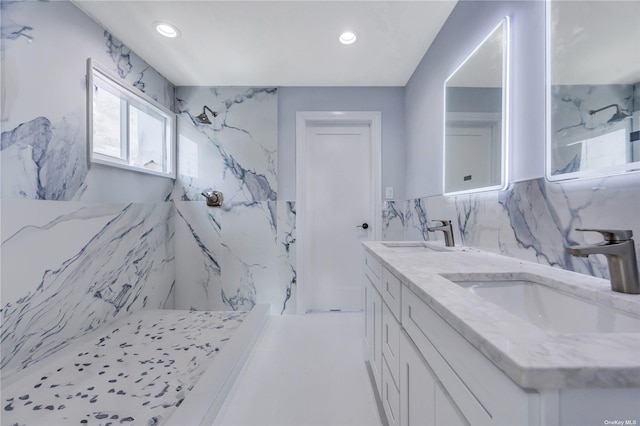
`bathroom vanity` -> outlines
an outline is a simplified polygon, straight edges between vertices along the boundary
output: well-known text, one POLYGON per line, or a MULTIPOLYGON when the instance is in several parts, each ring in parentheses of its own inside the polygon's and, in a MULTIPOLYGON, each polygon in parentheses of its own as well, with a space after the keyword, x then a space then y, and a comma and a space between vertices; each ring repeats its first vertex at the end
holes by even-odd
POLYGON ((365 296, 365 356, 371 367, 375 391, 379 394, 389 425, 571 425, 636 424, 640 422, 640 296, 612 292, 609 281, 465 247, 445 247, 423 242, 365 242, 363 276, 365 296))

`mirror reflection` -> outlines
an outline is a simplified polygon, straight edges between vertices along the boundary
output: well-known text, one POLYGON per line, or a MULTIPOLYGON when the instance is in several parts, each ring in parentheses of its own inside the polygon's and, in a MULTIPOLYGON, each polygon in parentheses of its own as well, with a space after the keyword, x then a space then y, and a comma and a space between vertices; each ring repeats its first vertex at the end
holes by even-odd
POLYGON ((613 174, 640 169, 640 1, 557 1, 547 2, 548 24, 548 43, 547 176, 550 180, 557 180, 613 174))
POLYGON ((507 82, 507 49, 508 21, 505 17, 445 82, 445 128, 444 151, 444 193, 449 194, 479 191, 502 188, 506 185, 505 168, 506 148, 507 82))

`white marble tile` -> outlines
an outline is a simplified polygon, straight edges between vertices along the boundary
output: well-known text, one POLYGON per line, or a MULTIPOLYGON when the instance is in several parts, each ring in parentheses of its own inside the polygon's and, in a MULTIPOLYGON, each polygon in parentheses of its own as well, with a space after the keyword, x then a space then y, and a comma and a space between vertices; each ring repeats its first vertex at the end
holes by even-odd
MULTIPOLYGON (((86 91, 85 87, 86 61, 88 57, 117 73, 126 81, 167 107, 172 108, 175 99, 173 86, 163 77, 120 42, 99 26, 70 2, 3 2, 2 7, 3 76, 2 147, 2 197, 55 200, 78 200, 82 192, 91 191, 84 182, 88 172, 86 157, 86 91), (5 24, 11 30, 5 32, 5 24)), ((117 194, 118 188, 110 188, 117 194)))
POLYGON ((640 246, 640 223, 637 218, 640 214, 640 173, 610 177, 557 183, 551 183, 542 178, 513 183, 507 190, 456 196, 452 197, 434 196, 416 200, 409 200, 405 220, 405 240, 444 240, 441 233, 430 233, 425 230, 436 219, 452 219, 456 243, 518 258, 558 267, 598 277, 610 277, 605 256, 574 257, 565 253, 566 246, 587 243, 593 243, 603 240, 599 234, 579 232, 575 228, 628 229, 634 231, 637 253, 640 246))
POLYGON ((428 199, 420 199, 408 200, 405 219, 405 239, 419 241, 427 241, 433 238, 430 234, 427 229, 430 225, 429 221, 431 213, 428 210, 426 204, 428 199))
POLYGON ((207 207, 205 201, 197 202, 191 202, 175 201, 176 212, 175 216, 176 274, 179 282, 175 290, 176 309, 225 310, 225 305, 221 297, 222 283, 222 267, 221 254, 222 248, 221 223, 222 211, 218 208, 207 207))
POLYGON ((281 299, 277 305, 282 306, 287 282, 278 282, 278 271, 276 259, 279 253, 277 241, 277 232, 274 221, 277 206, 275 202, 256 202, 254 203, 234 203, 223 208, 222 223, 222 238, 223 242, 221 251, 222 271, 222 296, 226 305, 234 309, 250 308, 256 303, 273 303, 275 298, 281 299))
POLYGON ((384 201, 382 211, 382 239, 388 241, 396 241, 403 240, 405 237, 404 233, 405 225, 405 214, 407 202, 403 201, 384 201))
MULTIPOLYGON (((501 253, 514 257, 572 270, 585 271, 583 263, 564 252, 567 240, 568 227, 559 222, 557 217, 562 217, 564 212, 570 212, 566 199, 550 199, 546 197, 545 184, 544 179, 538 179, 512 184, 508 190, 500 194, 500 247, 501 253)), ((568 220, 577 220, 576 215, 568 220)))
POLYGON ((82 186, 88 170, 86 160, 86 137, 84 133, 84 123, 78 111, 72 111, 61 122, 52 122, 45 117, 39 117, 21 124, 14 129, 2 133, 2 149, 0 156, 2 167, 2 198, 15 198, 57 200, 71 200, 82 186))
POLYGON ((177 92, 180 123, 179 151, 182 156, 174 199, 195 200, 203 190, 211 188, 225 193, 225 199, 232 203, 250 201, 276 201, 277 194, 277 88, 228 88, 182 87, 177 92), (201 113, 204 105, 219 113, 209 125, 197 123, 193 118, 201 113))
POLYGON ((90 240, 101 232, 107 223, 115 219, 122 213, 123 205, 111 205, 89 206, 77 203, 48 201, 43 203, 35 200, 3 200, 1 221, 2 229, 2 296, 3 304, 16 302, 27 294, 36 292, 42 281, 45 271, 55 271, 68 260, 80 253, 90 240))
POLYGON ((592 115, 590 111, 600 109, 609 105, 618 105, 621 111, 630 115, 634 108, 632 102, 634 90, 634 85, 615 84, 617 85, 563 85, 553 86, 551 92, 553 110, 551 114, 551 134, 555 144, 562 147, 552 151, 552 174, 558 170, 564 173, 577 171, 581 170, 581 144, 575 143, 623 128, 627 124, 623 122, 611 123, 607 122, 617 110, 612 107, 592 115))
POLYGON ((179 232, 185 259, 178 253, 178 275, 185 278, 187 289, 179 289, 180 306, 235 309, 248 308, 257 303, 270 303, 273 314, 295 312, 296 269, 295 264, 295 203, 277 200, 277 90, 268 88, 227 88, 183 87, 178 90, 179 110, 179 152, 178 177, 172 196, 180 212, 186 204, 193 210, 204 208, 203 191, 218 190, 224 193, 223 207, 211 213, 217 220, 207 219, 203 214, 178 217, 183 220, 179 232), (194 117, 201 113, 204 105, 219 113, 215 118, 209 113, 212 125, 205 125, 195 122, 194 117), (198 240, 193 236, 209 232, 216 236, 215 242, 203 237, 198 240), (204 257, 205 267, 191 264, 204 257))
POLYGON ((494 191, 489 192, 455 196, 456 218, 453 222, 454 235, 459 235, 460 244, 493 252, 498 252, 499 248, 497 243, 499 234, 498 207, 498 192, 494 191))
MULTIPOLYGON (((548 197, 557 198, 566 197, 570 208, 570 213, 559 218, 568 229, 567 245, 602 242, 602 237, 599 233, 575 231, 575 228, 600 229, 627 229, 633 231, 637 257, 640 249, 640 173, 588 180, 583 182, 567 182, 556 184, 546 183, 548 197), (577 213, 577 218, 571 222, 565 219, 577 213)), ((602 256, 591 256, 583 261, 590 263, 593 270, 602 270, 602 264, 607 263, 602 256)), ((640 256, 637 260, 640 268, 640 256)), ((610 275, 602 273, 607 278, 610 275)))
POLYGON ((176 275, 181 279, 176 291, 176 306, 181 309, 248 309, 258 302, 271 304, 271 314, 295 313, 296 276, 295 249, 295 202, 264 202, 228 203, 219 208, 207 207, 204 201, 194 202, 176 201, 176 275))
POLYGON ((272 312, 276 311, 276 314, 296 313, 297 282, 296 243, 297 238, 296 227, 296 203, 293 201, 278 201, 278 225, 277 240, 279 252, 278 259, 278 274, 276 290, 276 297, 272 304, 272 312), (282 301, 278 312, 278 300, 282 301))
POLYGON ((507 191, 500 195, 501 212, 500 243, 501 252, 508 255, 608 279, 609 275, 606 259, 602 256, 591 256, 587 258, 574 257, 565 252, 565 247, 586 242, 592 243, 603 240, 598 234, 576 232, 575 228, 595 228, 632 229, 637 236, 639 232, 637 218, 640 211, 640 194, 634 187, 637 183, 637 176, 564 183, 549 183, 542 179, 516 183, 507 191))
POLYGON ((115 205, 115 206, 16 200, 11 202, 3 201, 3 237, 2 245, 3 263, 2 278, 2 377, 43 359, 65 346, 75 338, 120 316, 145 308, 168 308, 173 306, 174 266, 172 207, 170 203, 115 205), (39 219, 34 210, 44 212, 39 219))

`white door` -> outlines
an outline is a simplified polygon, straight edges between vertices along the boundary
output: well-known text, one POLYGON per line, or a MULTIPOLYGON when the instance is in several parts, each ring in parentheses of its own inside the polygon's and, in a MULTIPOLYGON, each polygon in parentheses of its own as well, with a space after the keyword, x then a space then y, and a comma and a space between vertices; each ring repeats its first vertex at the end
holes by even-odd
POLYGON ((499 183, 493 181, 494 176, 492 172, 494 163, 493 130, 491 126, 479 126, 477 127, 447 127, 446 133, 447 143, 447 151, 445 168, 447 187, 445 188, 448 193, 468 189, 495 185, 499 183), (459 161, 465 158, 469 161, 459 161))
POLYGON ((331 126, 320 125, 307 128, 307 195, 306 212, 309 234, 309 286, 307 310, 328 310, 333 309, 362 310, 361 261, 362 250, 361 241, 372 239, 372 230, 369 226, 373 219, 372 202, 372 185, 370 131, 369 125, 331 126))

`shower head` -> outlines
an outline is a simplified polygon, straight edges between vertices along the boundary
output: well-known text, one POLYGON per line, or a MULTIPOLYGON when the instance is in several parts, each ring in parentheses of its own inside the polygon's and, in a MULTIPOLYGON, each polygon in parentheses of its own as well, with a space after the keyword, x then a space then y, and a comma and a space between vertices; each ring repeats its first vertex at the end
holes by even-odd
POLYGON ((609 123, 613 123, 624 120, 626 118, 631 116, 620 110, 620 108, 618 104, 612 104, 596 110, 590 110, 588 114, 593 115, 601 111, 612 107, 616 107, 616 111, 612 117, 606 122, 609 123))
POLYGON ((617 110, 615 114, 608 120, 608 123, 612 123, 620 121, 626 118, 632 116, 619 110, 617 110))
POLYGON ((214 118, 217 117, 218 113, 210 109, 206 104, 203 108, 203 112, 199 115, 195 117, 195 119, 198 123, 203 124, 212 124, 212 123, 206 113, 206 110, 209 110, 212 114, 214 118))

